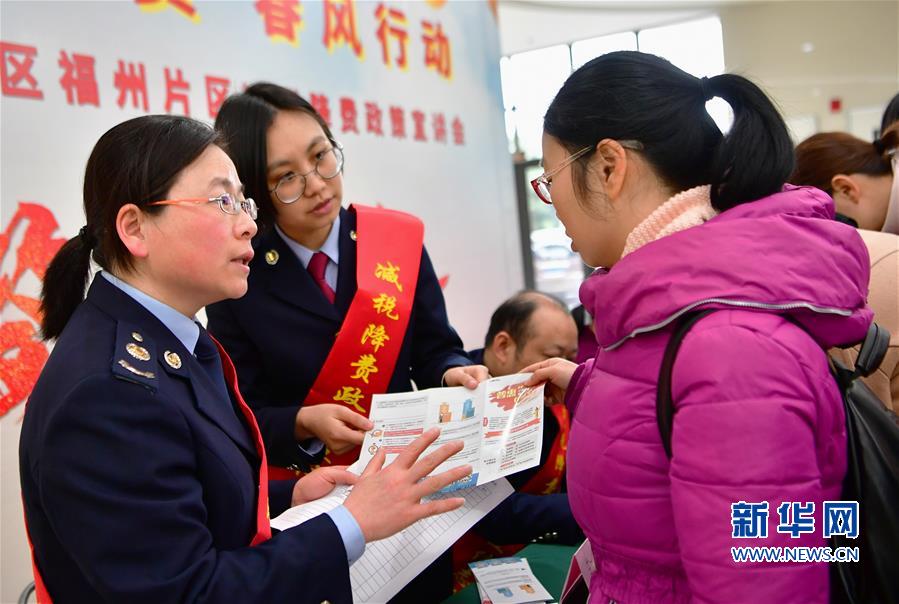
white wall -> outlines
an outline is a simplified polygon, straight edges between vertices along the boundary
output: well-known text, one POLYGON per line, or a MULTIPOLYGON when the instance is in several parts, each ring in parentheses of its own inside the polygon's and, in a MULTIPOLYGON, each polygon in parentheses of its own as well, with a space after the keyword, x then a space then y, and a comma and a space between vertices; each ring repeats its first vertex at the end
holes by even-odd
POLYGON ((499 4, 501 47, 504 55, 622 31, 635 30, 718 14, 722 23, 726 70, 746 75, 761 85, 777 102, 786 118, 805 134, 825 130, 847 130, 870 138, 875 116, 899 89, 899 0, 763 0, 675 1, 633 0, 629 2, 556 2, 544 0, 507 0, 499 4), (835 97, 842 100, 842 111, 830 112, 830 100, 835 97))
POLYGON ((726 69, 753 78, 778 102, 784 116, 813 118, 818 131, 842 130, 851 131, 864 138, 872 138, 871 126, 879 123, 883 108, 899 88, 899 4, 896 0, 875 1, 851 0, 847 1, 809 1, 757 2, 722 7, 719 12, 722 23, 726 69), (830 111, 831 98, 842 99, 842 111, 830 111))
POLYGON ((570 2, 547 0, 522 1, 518 0, 500 0, 498 7, 502 55, 506 55, 618 32, 639 29, 687 20, 708 14, 711 10, 708 2, 626 2, 570 2))

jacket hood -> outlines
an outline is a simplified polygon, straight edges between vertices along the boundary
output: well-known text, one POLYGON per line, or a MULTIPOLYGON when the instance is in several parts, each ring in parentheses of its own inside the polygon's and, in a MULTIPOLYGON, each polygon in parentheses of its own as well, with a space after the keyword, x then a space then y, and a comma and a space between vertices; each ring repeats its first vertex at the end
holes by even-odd
POLYGON ((854 343, 863 338, 873 315, 866 303, 870 267, 867 250, 856 230, 834 220, 833 199, 815 188, 786 186, 782 192, 729 209, 704 224, 681 231, 642 246, 616 263, 609 271, 598 270, 581 285, 579 298, 596 319, 597 340, 602 348, 614 348, 637 335, 665 327, 683 313, 698 307, 742 307, 784 315, 798 322, 824 347, 854 343))

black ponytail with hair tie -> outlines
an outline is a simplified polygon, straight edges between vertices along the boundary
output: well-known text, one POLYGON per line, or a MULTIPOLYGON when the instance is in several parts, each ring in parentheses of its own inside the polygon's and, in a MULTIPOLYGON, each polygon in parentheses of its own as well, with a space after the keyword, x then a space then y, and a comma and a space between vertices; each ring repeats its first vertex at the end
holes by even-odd
MULTIPOLYGON (((750 202, 780 191, 794 167, 793 144, 786 126, 773 103, 758 86, 738 75, 723 73, 699 79, 660 57, 635 51, 618 51, 602 55, 588 62, 571 74, 548 107, 544 119, 544 132, 558 141, 571 153, 605 138, 640 141, 644 148, 642 154, 668 189, 681 192, 705 184, 712 185, 711 201, 714 208, 722 212, 742 203, 750 202), (724 134, 706 110, 705 101, 719 97, 732 108, 734 118, 731 127, 724 134)), ((572 180, 577 197, 584 198, 591 193, 586 185, 586 163, 577 161, 572 167, 572 180)))
POLYGON ((89 230, 87 225, 83 225, 79 231, 79 236, 83 245, 88 249, 91 250, 98 244, 97 240, 89 230))
POLYGON ((708 77, 702 76, 704 77, 699 78, 700 90, 704 101, 706 102, 710 100, 717 95, 711 90, 711 81, 708 77))

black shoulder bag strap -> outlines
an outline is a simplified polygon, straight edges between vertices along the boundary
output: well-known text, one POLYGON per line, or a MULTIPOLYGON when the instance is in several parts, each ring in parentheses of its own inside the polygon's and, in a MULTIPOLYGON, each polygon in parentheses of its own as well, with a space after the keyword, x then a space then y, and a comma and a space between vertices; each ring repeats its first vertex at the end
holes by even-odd
POLYGON ((664 353, 657 385, 656 409, 657 421, 663 446, 669 460, 672 456, 671 442, 674 416, 674 408, 671 389, 672 371, 674 362, 683 339, 688 332, 699 320, 716 311, 716 309, 707 309, 684 314, 678 319, 664 353))

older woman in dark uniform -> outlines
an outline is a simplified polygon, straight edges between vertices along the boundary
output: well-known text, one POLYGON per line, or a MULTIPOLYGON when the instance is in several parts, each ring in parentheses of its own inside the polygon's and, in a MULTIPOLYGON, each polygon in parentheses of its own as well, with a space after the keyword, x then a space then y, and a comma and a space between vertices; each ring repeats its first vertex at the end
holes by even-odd
POLYGON ((200 602, 351 602, 348 566, 361 555, 366 541, 386 537, 422 517, 457 507, 461 501, 421 504, 419 498, 468 473, 465 466, 420 483, 420 479, 459 448, 458 442, 419 460, 418 456, 437 436, 432 432, 409 446, 402 462, 380 470, 381 457, 359 478, 338 467, 317 470, 298 481, 268 481, 264 448, 253 416, 237 389, 233 364, 193 317, 204 304, 245 294, 257 206, 244 196, 235 168, 209 127, 184 117, 145 116, 117 125, 99 140, 88 162, 83 193, 87 225, 59 251, 47 270, 42 297, 44 337, 58 341, 29 399, 20 440, 20 468, 26 520, 40 601, 200 602), (343 506, 289 530, 272 535, 268 515, 326 494, 337 483, 357 484, 343 506), (102 268, 82 301, 91 256, 102 268))

